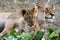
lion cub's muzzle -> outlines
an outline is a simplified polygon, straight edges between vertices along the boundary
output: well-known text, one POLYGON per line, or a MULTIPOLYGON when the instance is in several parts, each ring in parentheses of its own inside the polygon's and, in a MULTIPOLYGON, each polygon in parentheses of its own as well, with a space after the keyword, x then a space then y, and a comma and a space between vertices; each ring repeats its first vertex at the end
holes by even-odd
POLYGON ((45 17, 46 21, 49 22, 53 22, 55 17, 55 15, 51 13, 50 14, 48 17, 45 17))
POLYGON ((49 14, 48 16, 45 16, 46 21, 49 22, 53 22, 55 17, 55 13, 52 12, 47 9, 46 9, 49 14))
POLYGON ((54 16, 54 14, 50 14, 47 18, 46 16, 45 19, 54 19, 55 14, 54 16))

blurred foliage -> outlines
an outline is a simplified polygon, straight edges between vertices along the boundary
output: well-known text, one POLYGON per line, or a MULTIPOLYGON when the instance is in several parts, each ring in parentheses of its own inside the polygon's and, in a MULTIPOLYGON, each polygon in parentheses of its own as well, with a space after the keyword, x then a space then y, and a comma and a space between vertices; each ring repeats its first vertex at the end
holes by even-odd
POLYGON ((2 1, 4 0, 0 0, 0 4, 2 1))
POLYGON ((57 33, 57 28, 52 28, 54 27, 48 29, 48 36, 46 40, 59 40, 60 37, 58 31, 57 33))
POLYGON ((6 40, 60 40, 60 32, 59 34, 56 30, 58 29, 56 28, 48 28, 48 32, 46 33, 48 33, 46 38, 44 38, 44 32, 45 34, 44 29, 39 30, 35 36, 33 32, 24 32, 20 33, 22 32, 17 32, 13 29, 8 33, 5 34, 1 37, 4 38, 6 40))
POLYGON ((41 40, 44 34, 44 30, 42 30, 38 31, 37 35, 34 35, 33 32, 28 32, 30 33, 26 32, 21 32, 23 33, 17 32, 13 29, 9 32, 11 33, 7 33, 2 36, 2 38, 4 38, 6 40, 41 40))

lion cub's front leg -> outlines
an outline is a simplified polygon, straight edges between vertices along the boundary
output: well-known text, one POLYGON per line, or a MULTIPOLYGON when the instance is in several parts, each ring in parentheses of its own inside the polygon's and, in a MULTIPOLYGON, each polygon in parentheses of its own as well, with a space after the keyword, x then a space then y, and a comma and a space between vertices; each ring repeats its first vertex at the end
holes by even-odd
POLYGON ((6 22, 4 30, 0 33, 1 36, 6 33, 10 31, 14 26, 14 24, 17 22, 13 21, 9 21, 7 22, 6 22))

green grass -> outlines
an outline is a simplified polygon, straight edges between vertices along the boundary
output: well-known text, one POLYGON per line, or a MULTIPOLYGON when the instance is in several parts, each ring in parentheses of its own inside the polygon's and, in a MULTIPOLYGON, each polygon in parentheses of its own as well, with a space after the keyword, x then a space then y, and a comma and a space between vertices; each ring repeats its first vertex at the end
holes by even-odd
POLYGON ((48 32, 46 33, 48 33, 46 38, 43 37, 45 32, 44 33, 44 29, 39 30, 35 36, 33 32, 24 32, 20 33, 22 32, 17 32, 13 29, 8 33, 5 34, 1 37, 4 38, 6 40, 60 40, 60 32, 59 34, 56 30, 58 29, 54 28, 48 28, 48 32))

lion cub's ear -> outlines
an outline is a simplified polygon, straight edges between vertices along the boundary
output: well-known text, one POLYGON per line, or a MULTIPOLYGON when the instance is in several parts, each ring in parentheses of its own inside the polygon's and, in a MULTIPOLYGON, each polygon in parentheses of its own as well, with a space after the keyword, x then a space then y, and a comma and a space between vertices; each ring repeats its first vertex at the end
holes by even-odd
POLYGON ((22 16, 24 16, 27 12, 27 10, 26 9, 22 9, 21 12, 22 12, 22 16))

